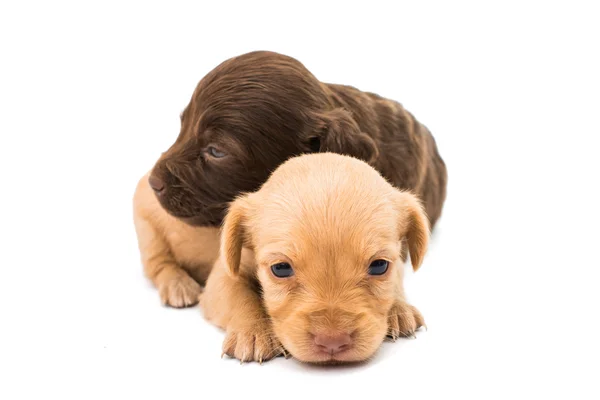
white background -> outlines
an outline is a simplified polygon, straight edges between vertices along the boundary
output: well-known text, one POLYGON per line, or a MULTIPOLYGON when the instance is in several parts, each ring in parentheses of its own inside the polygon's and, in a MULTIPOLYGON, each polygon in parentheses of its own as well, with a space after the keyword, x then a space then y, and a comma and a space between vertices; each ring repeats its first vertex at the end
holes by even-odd
POLYGON ((408 398, 599 398, 599 206, 600 63, 598 11, 591 2, 480 2, 342 3, 188 3, 76 2, 13 2, 0 4, 0 227, 3 258, 0 262, 0 398, 128 398, 408 398), (217 64, 232 56, 258 49, 279 51, 298 58, 322 81, 350 84, 400 101, 433 131, 448 167, 450 180, 446 208, 421 271, 408 274, 406 285, 411 300, 423 313, 430 328, 416 339, 384 344, 374 361, 354 367, 318 368, 279 358, 262 366, 220 358, 223 333, 204 321, 198 309, 177 310, 161 307, 158 295, 142 274, 132 219, 132 196, 136 182, 178 135, 179 117, 198 81, 217 64))

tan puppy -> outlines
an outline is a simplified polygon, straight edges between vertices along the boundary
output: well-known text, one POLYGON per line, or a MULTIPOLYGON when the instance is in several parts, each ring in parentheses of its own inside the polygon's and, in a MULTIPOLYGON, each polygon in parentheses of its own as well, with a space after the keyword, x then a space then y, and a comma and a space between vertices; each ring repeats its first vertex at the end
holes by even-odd
POLYGON ((168 214, 160 204, 148 182, 149 173, 140 179, 134 195, 134 221, 138 238, 138 242, 145 273, 158 289, 162 303, 175 307, 184 307, 196 304, 202 289, 199 283, 204 283, 219 253, 219 229, 212 227, 194 227, 168 214))
POLYGON ((226 330, 223 352, 242 361, 263 361, 281 353, 284 348, 299 360, 307 362, 347 362, 364 360, 373 355, 387 334, 394 338, 411 334, 425 323, 418 310, 406 302, 404 297, 402 247, 406 243, 415 270, 420 266, 426 250, 429 234, 428 221, 416 196, 395 189, 371 166, 355 158, 329 153, 321 153, 292 158, 277 169, 259 191, 241 197, 233 202, 225 219, 221 241, 221 254, 208 280, 201 302, 206 318, 226 330))

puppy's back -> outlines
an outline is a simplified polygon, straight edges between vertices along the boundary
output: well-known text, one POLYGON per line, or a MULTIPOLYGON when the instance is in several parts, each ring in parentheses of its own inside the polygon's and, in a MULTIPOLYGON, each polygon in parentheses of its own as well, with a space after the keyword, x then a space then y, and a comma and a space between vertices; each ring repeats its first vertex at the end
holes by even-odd
POLYGON ((434 225, 441 215, 445 200, 448 175, 445 163, 439 153, 435 139, 427 127, 422 124, 398 102, 370 92, 364 92, 352 86, 333 84, 326 84, 331 100, 335 106, 349 110, 362 131, 371 136, 377 144, 380 155, 373 165, 378 170, 397 187, 413 191, 423 202, 432 226, 434 225))

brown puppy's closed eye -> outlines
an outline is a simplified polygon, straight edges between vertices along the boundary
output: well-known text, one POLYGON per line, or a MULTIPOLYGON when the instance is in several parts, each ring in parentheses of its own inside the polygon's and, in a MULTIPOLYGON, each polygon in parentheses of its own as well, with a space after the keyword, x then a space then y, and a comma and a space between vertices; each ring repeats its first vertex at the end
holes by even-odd
POLYGON ((416 196, 395 189, 370 166, 354 158, 328 153, 295 157, 278 168, 259 191, 237 199, 232 205, 226 217, 221 237, 221 255, 209 277, 201 302, 206 317, 227 331, 223 352, 244 361, 269 359, 287 349, 297 359, 307 362, 345 362, 365 360, 373 355, 387 334, 394 337, 411 334, 425 323, 420 313, 404 300, 402 244, 407 243, 414 270, 420 266, 427 247, 429 232, 428 221, 416 196))

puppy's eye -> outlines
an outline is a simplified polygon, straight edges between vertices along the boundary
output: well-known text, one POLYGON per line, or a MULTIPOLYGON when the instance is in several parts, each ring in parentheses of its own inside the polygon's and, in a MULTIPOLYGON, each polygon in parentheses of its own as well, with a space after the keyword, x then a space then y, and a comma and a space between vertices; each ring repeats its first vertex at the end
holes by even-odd
POLYGON ((388 261, 379 259, 372 262, 369 267, 368 273, 375 276, 382 275, 387 271, 389 266, 389 262, 388 261))
POLYGON ((221 158, 225 156, 226 155, 225 153, 220 151, 214 147, 211 146, 207 148, 207 150, 208 154, 215 158, 221 158))
POLYGON ((272 272, 276 277, 283 278, 291 277, 294 273, 293 269, 289 263, 281 262, 283 263, 278 263, 271 266, 271 270, 272 272))

